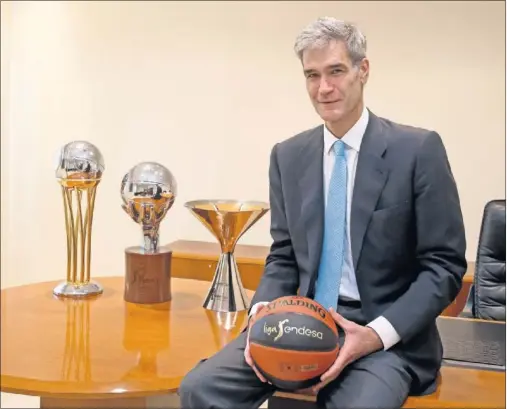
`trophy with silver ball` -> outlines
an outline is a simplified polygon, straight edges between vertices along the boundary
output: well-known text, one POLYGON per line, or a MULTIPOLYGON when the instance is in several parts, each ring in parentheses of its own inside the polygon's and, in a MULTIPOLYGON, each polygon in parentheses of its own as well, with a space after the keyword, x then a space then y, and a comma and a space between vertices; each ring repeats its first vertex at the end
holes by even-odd
POLYGON ((143 162, 136 165, 125 174, 121 183, 122 208, 142 229, 142 245, 125 248, 126 272, 124 294, 124 300, 128 302, 143 304, 159 303, 171 301, 170 274, 172 252, 169 248, 159 245, 159 226, 174 202, 177 194, 177 184, 175 178, 169 170, 157 162, 143 162))
POLYGON ((96 146, 86 141, 73 141, 63 146, 60 150, 55 172, 57 180, 60 184, 64 203, 67 250, 67 280, 54 287, 53 294, 59 297, 68 297, 79 298, 100 295, 103 291, 102 286, 91 280, 90 274, 91 256, 91 238, 94 209, 97 187, 101 180, 105 167, 102 155, 96 146))

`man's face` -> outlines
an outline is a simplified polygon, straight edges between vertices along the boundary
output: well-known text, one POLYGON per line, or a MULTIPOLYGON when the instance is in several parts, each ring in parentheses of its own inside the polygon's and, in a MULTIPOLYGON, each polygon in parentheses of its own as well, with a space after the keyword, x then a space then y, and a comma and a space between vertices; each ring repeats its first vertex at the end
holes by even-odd
POLYGON ((325 122, 331 123, 339 121, 355 110, 362 101, 363 93, 363 87, 367 80, 369 68, 369 63, 367 59, 363 59, 359 65, 353 66, 344 42, 340 41, 332 41, 326 47, 310 49, 304 51, 302 59, 303 68, 306 79, 307 91, 317 112, 325 122))

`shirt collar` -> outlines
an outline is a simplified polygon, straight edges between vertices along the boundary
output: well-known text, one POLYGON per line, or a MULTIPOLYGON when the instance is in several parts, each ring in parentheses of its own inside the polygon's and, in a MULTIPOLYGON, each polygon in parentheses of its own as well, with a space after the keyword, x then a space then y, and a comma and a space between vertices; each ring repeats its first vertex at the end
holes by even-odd
MULTIPOLYGON (((365 105, 361 115, 359 119, 341 139, 345 144, 348 147, 353 149, 357 152, 359 152, 361 143, 369 120, 369 113, 365 105)), ((324 124, 324 152, 328 155, 334 143, 337 139, 324 124)))

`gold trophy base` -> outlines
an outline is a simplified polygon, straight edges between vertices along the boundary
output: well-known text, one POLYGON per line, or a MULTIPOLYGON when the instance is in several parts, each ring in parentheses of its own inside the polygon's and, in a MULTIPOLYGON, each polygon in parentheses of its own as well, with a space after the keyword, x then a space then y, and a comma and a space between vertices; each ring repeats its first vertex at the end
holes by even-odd
POLYGON ((53 294, 58 297, 65 297, 80 298, 91 297, 99 295, 103 293, 103 287, 99 284, 97 282, 91 281, 87 283, 75 283, 66 281, 57 285, 54 289, 53 294))
POLYGON ((155 253, 146 253, 142 247, 130 247, 125 249, 126 276, 125 279, 124 300, 128 302, 140 304, 151 304, 167 302, 171 300, 171 285, 170 287, 172 250, 165 247, 160 247, 155 253))

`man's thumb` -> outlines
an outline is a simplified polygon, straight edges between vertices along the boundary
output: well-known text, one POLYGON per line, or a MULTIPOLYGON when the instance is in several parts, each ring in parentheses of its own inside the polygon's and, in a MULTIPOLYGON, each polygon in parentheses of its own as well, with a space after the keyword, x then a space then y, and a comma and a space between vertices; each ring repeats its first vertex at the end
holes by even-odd
POLYGON ((335 321, 338 325, 340 327, 344 330, 346 331, 350 326, 351 321, 350 321, 346 319, 335 311, 333 308, 330 308, 329 310, 331 315, 335 321))

